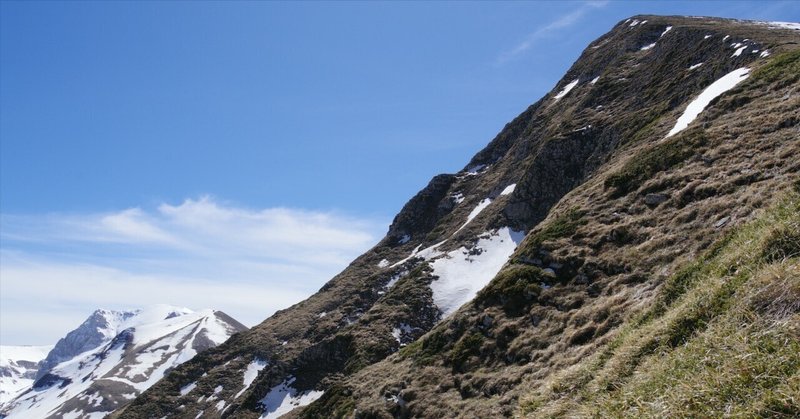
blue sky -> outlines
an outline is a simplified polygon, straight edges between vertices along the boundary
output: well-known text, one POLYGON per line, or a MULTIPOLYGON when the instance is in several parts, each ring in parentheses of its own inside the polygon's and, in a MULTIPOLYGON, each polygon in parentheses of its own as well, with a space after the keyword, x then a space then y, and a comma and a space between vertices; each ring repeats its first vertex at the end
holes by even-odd
POLYGON ((585 46, 619 21, 638 13, 722 16, 762 20, 800 21, 800 2, 500 2, 444 3, 6 2, 0 3, 0 330, 0 344, 50 344, 98 307, 123 308, 164 302, 196 308, 219 308, 250 325, 311 293, 379 239, 398 209, 436 173, 457 171, 511 119, 552 88, 585 46))

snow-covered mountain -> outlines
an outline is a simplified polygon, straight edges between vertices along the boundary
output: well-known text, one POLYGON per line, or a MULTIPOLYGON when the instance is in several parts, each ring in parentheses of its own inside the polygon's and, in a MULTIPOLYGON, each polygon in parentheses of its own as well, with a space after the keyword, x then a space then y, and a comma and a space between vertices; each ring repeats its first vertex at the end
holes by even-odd
POLYGON ((119 332, 123 323, 137 314, 137 311, 118 311, 98 309, 78 327, 59 340, 43 361, 36 376, 38 380, 59 363, 72 359, 78 355, 98 347, 114 338, 119 332))
POLYGON ((101 418, 129 402, 176 366, 191 359, 198 353, 222 343, 235 333, 247 328, 222 312, 211 310, 195 311, 161 304, 142 310, 132 311, 97 310, 79 327, 60 340, 41 364, 41 372, 34 383, 6 404, 2 413, 10 419, 25 418, 101 418))
POLYGON ((0 409, 18 393, 32 385, 40 368, 40 363, 53 348, 53 346, 0 346, 0 409))

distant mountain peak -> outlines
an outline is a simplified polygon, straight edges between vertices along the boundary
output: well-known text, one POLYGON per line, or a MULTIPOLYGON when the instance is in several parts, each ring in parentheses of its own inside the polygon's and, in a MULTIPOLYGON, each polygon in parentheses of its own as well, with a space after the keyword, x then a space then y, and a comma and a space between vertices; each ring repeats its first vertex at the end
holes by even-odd
MULTIPOLYGON (((56 417, 71 414, 103 416, 126 404, 161 378, 164 374, 197 354, 222 343, 235 333, 246 330, 243 325, 221 312, 208 309, 195 312, 187 308, 164 305, 156 305, 141 309, 124 311, 101 309, 94 311, 82 324, 59 341, 38 365, 38 373, 27 371, 28 380, 13 399, 0 406, 0 414, 7 414, 9 418, 33 418, 56 417)), ((35 363, 44 358, 43 350, 35 363)))

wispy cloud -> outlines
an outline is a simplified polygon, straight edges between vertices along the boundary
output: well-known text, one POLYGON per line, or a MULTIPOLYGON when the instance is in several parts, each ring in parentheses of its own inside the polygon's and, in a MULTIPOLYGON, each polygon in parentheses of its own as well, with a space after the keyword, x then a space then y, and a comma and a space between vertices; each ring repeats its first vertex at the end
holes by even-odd
POLYGON ((129 308, 158 303, 167 303, 195 308, 213 308, 223 310, 251 326, 277 310, 299 301, 312 293, 361 253, 374 244, 385 230, 385 223, 334 213, 283 208, 247 209, 221 203, 208 196, 174 205, 165 203, 153 209, 132 208, 112 213, 74 215, 3 215, 0 228, 2 243, 0 254, 0 339, 4 343, 47 343, 75 326, 96 307, 129 308))
POLYGON ((607 5, 609 1, 606 0, 602 1, 587 1, 582 3, 580 7, 566 14, 560 16, 546 25, 539 27, 513 48, 503 52, 499 55, 495 63, 497 65, 502 65, 527 51, 539 40, 555 33, 562 29, 572 26, 577 23, 591 10, 601 8, 607 5))

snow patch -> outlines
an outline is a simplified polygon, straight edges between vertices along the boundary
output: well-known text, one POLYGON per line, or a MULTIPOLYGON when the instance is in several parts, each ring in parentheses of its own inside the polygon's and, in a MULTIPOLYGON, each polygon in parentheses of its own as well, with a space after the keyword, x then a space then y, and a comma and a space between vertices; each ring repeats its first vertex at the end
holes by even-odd
POLYGON ((706 35, 705 35, 703 39, 707 39, 713 36, 709 34, 708 34, 706 35))
POLYGON ((191 391, 197 387, 197 381, 190 383, 180 388, 180 392, 181 396, 184 396, 191 392, 191 391))
POLYGON ((501 195, 510 195, 515 190, 516 184, 510 184, 512 185, 508 185, 500 194, 501 195))
POLYGON ((665 30, 664 30, 660 36, 660 38, 662 37, 672 29, 672 26, 667 26, 665 30))
POLYGON ((383 259, 376 265, 380 268, 384 268, 390 265, 389 261, 387 259, 383 259))
POLYGON ((743 51, 749 46, 745 45, 744 46, 737 47, 739 48, 731 55, 731 58, 735 57, 740 56, 743 51))
POLYGON ((762 58, 766 57, 770 55, 770 52, 768 50, 764 50, 759 54, 762 58))
POLYGON ((460 192, 458 192, 451 195, 451 199, 458 204, 459 204, 465 200, 465 199, 464 195, 460 192))
POLYGON ((654 41, 654 43, 641 47, 641 49, 639 49, 643 51, 652 49, 656 44, 654 41))
POLYGON ((579 83, 579 79, 575 79, 575 80, 566 85, 558 94, 556 94, 554 98, 556 101, 559 100, 565 96, 579 83))
POLYGON ((277 418, 291 411, 296 408, 310 404, 323 395, 323 391, 310 390, 300 393, 290 385, 297 379, 294 377, 290 377, 280 384, 272 388, 268 394, 259 402, 265 407, 260 419, 272 419, 277 418))
POLYGON ((710 85, 695 99, 689 104, 684 112, 678 119, 675 125, 665 137, 669 137, 685 129, 708 105, 712 100, 734 87, 749 76, 749 69, 744 67, 735 70, 727 74, 710 85))
POLYGON ((257 377, 260 371, 261 371, 268 365, 267 361, 256 358, 251 362, 248 365, 244 373, 243 380, 243 388, 234 396, 234 400, 235 399, 241 396, 249 387, 254 381, 257 377))
POLYGON ((400 271, 402 272, 397 273, 391 277, 384 287, 387 290, 391 289, 398 281, 409 273, 407 270, 400 271))
POLYGON ((687 69, 692 70, 698 68, 703 65, 702 61, 701 63, 694 64, 692 65, 687 69))
POLYGON ((600 77, 598 76, 596 77, 590 81, 591 86, 592 85, 595 85, 599 79, 600 77))
POLYGON ((436 259, 430 264, 433 269, 433 275, 439 277, 430 284, 433 294, 433 301, 442 313, 443 317, 447 317, 464 304, 473 299, 480 289, 487 285, 499 271, 524 237, 524 233, 513 231, 507 226, 496 231, 482 235, 473 249, 468 249, 463 246, 436 259))
POLYGON ((398 326, 392 329, 392 335, 395 339, 400 345, 401 347, 407 345, 401 341, 404 334, 407 335, 411 333, 413 329, 412 327, 405 323, 400 323, 398 326))
POLYGON ((476 217, 487 207, 492 203, 492 199, 488 198, 484 198, 486 199, 481 200, 477 206, 470 212, 465 223, 460 226, 451 236, 452 237, 464 228, 476 217))

